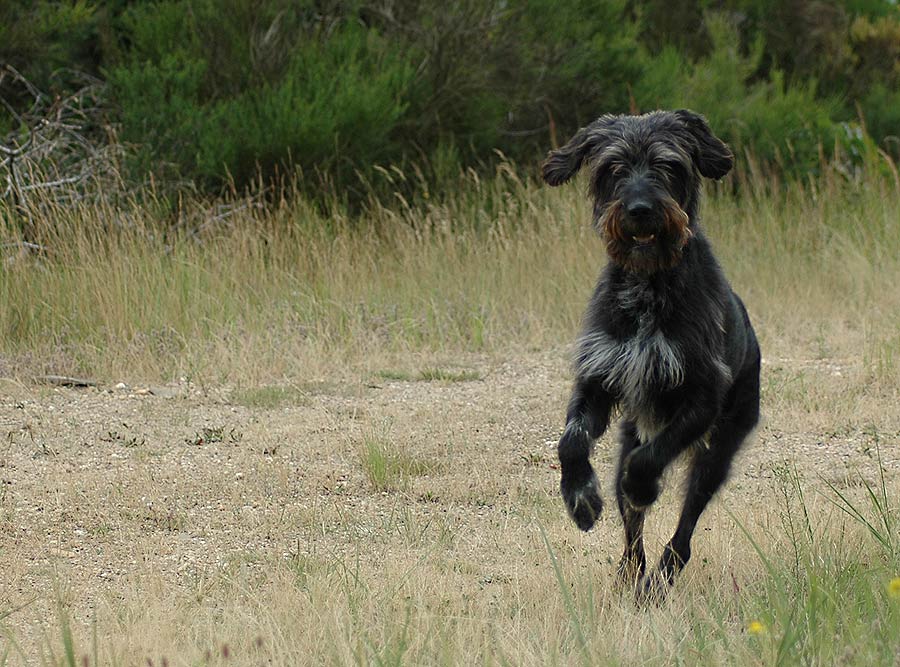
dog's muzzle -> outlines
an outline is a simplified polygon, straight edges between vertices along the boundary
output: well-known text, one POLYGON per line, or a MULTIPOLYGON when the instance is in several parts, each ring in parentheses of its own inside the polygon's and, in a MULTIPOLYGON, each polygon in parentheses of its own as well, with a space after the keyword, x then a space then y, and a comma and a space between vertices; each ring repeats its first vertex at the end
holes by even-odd
POLYGON ((649 201, 642 199, 635 199, 624 205, 624 218, 622 222, 622 235, 626 238, 630 238, 637 248, 652 247, 661 231, 662 223, 662 216, 649 201))
POLYGON ((681 259, 684 248, 691 236, 688 216, 675 200, 667 197, 653 204, 644 199, 630 200, 627 204, 621 200, 612 201, 603 211, 598 220, 598 227, 606 242, 608 254, 613 261, 631 271, 650 273, 675 266, 681 259))

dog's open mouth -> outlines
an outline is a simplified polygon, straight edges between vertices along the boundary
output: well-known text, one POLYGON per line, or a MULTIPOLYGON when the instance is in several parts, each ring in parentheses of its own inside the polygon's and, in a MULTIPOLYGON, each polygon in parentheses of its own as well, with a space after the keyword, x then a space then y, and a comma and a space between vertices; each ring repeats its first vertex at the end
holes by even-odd
POLYGON ((639 246, 648 245, 652 244, 655 240, 655 234, 643 235, 645 236, 634 235, 631 237, 634 243, 639 246))

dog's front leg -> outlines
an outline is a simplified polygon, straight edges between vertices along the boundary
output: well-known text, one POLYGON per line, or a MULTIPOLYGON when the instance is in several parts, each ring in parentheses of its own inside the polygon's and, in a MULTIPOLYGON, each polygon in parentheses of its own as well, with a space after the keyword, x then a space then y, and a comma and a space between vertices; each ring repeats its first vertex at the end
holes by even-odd
POLYGON ((627 501, 636 509, 645 508, 655 502, 659 494, 659 478, 664 470, 685 448, 705 435, 713 423, 718 413, 718 403, 713 392, 696 395, 696 400, 685 406, 663 430, 648 442, 634 449, 628 456, 624 463, 624 471, 621 487, 627 501))
POLYGON ((558 453, 561 469, 561 492, 569 514, 581 530, 588 531, 600 515, 602 507, 598 481, 589 460, 594 441, 601 436, 607 427, 613 402, 611 395, 603 389, 598 380, 580 379, 576 383, 569 404, 566 427, 558 446, 558 453))

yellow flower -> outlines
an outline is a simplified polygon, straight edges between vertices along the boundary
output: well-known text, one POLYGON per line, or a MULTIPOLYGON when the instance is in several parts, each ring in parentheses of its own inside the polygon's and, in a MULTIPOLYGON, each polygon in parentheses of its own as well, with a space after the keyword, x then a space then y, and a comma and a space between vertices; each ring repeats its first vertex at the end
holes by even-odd
POLYGON ((747 630, 750 634, 757 635, 764 634, 766 630, 765 625, 759 621, 754 620, 747 625, 747 630))
POLYGON ((889 596, 895 598, 900 599, 900 577, 893 577, 888 584, 888 592, 889 596))

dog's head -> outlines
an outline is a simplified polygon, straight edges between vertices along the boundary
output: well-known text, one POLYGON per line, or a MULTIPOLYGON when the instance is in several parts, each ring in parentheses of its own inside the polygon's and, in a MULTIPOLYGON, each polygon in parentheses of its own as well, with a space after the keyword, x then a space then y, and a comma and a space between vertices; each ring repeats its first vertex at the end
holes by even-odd
POLYGON ((604 237, 611 260, 629 270, 650 273, 675 266, 681 259, 683 249, 691 237, 701 177, 717 179, 728 173, 733 166, 733 156, 728 147, 714 135, 704 117, 687 110, 659 111, 639 116, 604 116, 578 131, 565 146, 551 152, 543 164, 543 178, 549 185, 558 186, 572 178, 586 162, 590 167, 595 223, 604 237))

